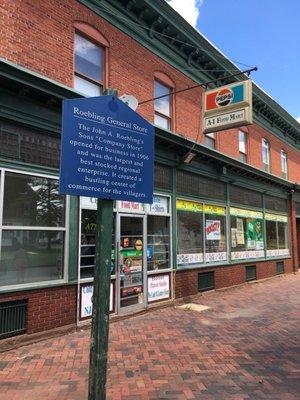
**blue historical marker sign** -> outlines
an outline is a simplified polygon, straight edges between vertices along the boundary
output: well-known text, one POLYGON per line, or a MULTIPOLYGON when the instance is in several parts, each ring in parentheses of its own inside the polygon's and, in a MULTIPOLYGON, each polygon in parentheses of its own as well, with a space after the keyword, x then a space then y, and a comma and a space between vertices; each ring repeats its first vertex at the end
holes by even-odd
POLYGON ((134 201, 144 203, 152 203, 153 193, 154 145, 154 129, 152 125, 121 101, 113 96, 103 96, 85 99, 64 100, 63 105, 62 138, 61 145, 60 193, 65 194, 120 200, 134 201))

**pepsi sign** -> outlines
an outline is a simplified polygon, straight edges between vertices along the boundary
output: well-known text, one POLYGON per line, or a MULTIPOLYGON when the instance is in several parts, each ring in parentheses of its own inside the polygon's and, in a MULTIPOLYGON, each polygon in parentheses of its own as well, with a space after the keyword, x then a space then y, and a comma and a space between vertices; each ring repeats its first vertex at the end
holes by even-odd
POLYGON ((247 81, 241 82, 230 85, 225 86, 205 92, 204 111, 207 113, 220 109, 225 110, 223 109, 235 108, 241 106, 249 106, 251 99, 251 81, 249 80, 247 81))
POLYGON ((247 125, 252 123, 252 82, 249 80, 240 82, 218 88, 205 92, 203 101, 204 119, 204 133, 214 132, 239 126, 247 125))

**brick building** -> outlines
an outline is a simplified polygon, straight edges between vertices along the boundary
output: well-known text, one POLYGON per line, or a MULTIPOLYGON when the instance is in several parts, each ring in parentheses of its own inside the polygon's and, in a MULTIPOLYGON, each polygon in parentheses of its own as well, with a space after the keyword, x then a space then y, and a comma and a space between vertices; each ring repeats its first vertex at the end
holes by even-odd
MULTIPOLYGON (((29 334, 80 322, 90 316, 95 244, 95 199, 58 195, 61 110, 63 99, 101 95, 106 88, 117 88, 119 95, 130 93, 141 101, 221 77, 220 85, 246 79, 244 75, 226 81, 226 76, 237 67, 185 21, 165 1, 131 0, 98 1, 80 0, 43 2, 15 0, 6 2, 1 8, 0 77, 2 87, 0 101, 0 234, 1 244, 0 267, 0 338, 25 332, 29 334)), ((201 87, 140 105, 136 111, 155 125, 155 194, 153 206, 116 201, 115 208, 111 274, 111 313, 117 315, 130 313, 181 297, 193 295, 202 290, 225 287, 298 270, 300 242, 300 125, 282 107, 257 86, 253 84, 253 102, 254 124, 209 135, 202 134, 202 91, 201 87), (195 156, 190 164, 183 163, 184 157, 192 148, 195 156), (125 267, 132 263, 137 267, 132 274, 125 267), (136 240, 143 241, 143 250, 136 249, 136 240)))

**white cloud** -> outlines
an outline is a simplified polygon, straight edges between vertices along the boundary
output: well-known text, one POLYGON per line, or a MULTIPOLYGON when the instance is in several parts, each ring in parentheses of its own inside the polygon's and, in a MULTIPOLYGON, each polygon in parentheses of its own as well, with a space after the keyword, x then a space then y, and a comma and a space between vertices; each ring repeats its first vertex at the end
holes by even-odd
POLYGON ((196 27, 197 22, 199 15, 199 9, 202 3, 202 0, 166 0, 182 17, 194 27, 196 27))
POLYGON ((296 118, 297 122, 299 122, 300 124, 300 117, 296 118))

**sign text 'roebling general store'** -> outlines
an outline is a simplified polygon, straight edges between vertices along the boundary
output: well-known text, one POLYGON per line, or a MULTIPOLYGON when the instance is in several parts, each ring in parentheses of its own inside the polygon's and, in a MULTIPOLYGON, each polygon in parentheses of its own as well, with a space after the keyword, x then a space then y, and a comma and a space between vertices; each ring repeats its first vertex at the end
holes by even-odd
POLYGON ((85 99, 64 100, 63 107, 62 146, 61 154, 60 193, 73 195, 148 203, 152 203, 153 189, 154 141, 154 130, 153 126, 117 98, 110 95, 85 99))
POLYGON ((239 126, 247 125, 252 123, 252 82, 248 80, 246 81, 240 82, 225 86, 205 92, 203 108, 204 112, 204 133, 208 133, 228 129, 239 126))

